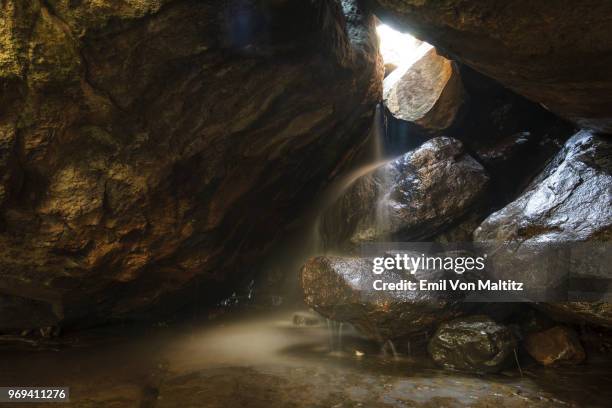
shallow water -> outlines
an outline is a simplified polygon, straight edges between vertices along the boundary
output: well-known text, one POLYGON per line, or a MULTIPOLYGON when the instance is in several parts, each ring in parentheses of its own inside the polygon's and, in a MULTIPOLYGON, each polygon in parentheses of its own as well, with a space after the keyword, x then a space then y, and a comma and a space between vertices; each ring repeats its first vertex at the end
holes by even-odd
POLYGON ((0 350, 0 385, 70 386, 71 402, 60 406, 83 407, 428 407, 608 407, 612 398, 612 372, 609 362, 595 362, 575 368, 549 369, 533 366, 523 368, 523 377, 516 369, 499 375, 479 376, 438 370, 425 358, 384 355, 379 347, 362 339, 347 326, 343 330, 342 349, 330 350, 330 334, 325 323, 315 326, 295 326, 292 322, 293 313, 256 314, 207 321, 148 327, 111 327, 65 337, 63 345, 49 342, 36 347, 5 342, 0 350))

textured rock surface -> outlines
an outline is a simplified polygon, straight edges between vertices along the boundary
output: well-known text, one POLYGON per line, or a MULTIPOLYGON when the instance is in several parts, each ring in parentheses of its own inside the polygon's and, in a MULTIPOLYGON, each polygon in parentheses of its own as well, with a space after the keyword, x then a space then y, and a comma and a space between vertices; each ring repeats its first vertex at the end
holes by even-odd
MULTIPOLYGON (((15 304, 23 298, 45 303, 59 321, 88 316, 116 317, 147 307, 190 282, 199 281, 198 298, 223 295, 223 282, 232 279, 263 252, 338 163, 366 136, 374 104, 381 97, 382 64, 379 60, 372 18, 361 12, 353 1, 206 2, 183 0, 113 2, 37 1, 1 1, 0 7, 0 293, 13 298, 1 304, 15 304)), ((21 320, 25 328, 37 319, 24 314, 21 320)))
POLYGON ((499 324, 485 316, 477 315, 464 318, 460 318, 440 325, 428 345, 428 351, 437 364, 449 369, 482 373, 496 372, 506 367, 512 357, 517 344, 514 334, 505 326, 499 324))
POLYGON ((519 198, 501 210, 489 216, 481 225, 475 233, 475 239, 524 243, 596 240, 603 240, 612 238, 612 142, 604 137, 595 136, 587 131, 582 131, 572 137, 545 170, 519 198))
POLYGON ((464 280, 470 279, 470 272, 459 276, 452 271, 448 272, 421 269, 414 275, 395 270, 387 271, 382 275, 375 275, 372 271, 372 260, 367 258, 333 257, 329 256, 312 258, 303 267, 301 273, 301 284, 304 291, 305 302, 316 311, 333 320, 351 323, 368 336, 378 341, 404 338, 431 330, 439 323, 464 314, 466 307, 461 301, 463 295, 459 292, 445 291, 425 291, 391 290, 377 291, 373 289, 373 282, 379 279, 389 283, 399 282, 404 279, 418 282, 419 278, 433 281, 450 278, 464 280))
MULTIPOLYGON (((611 279, 610 271, 602 257, 610 255, 604 244, 596 244, 602 241, 609 241, 612 233, 612 143, 607 138, 595 136, 585 130, 572 137, 545 170, 519 198, 501 210, 489 216, 474 233, 475 241, 504 242, 510 250, 516 279, 543 282, 541 275, 544 271, 538 266, 548 262, 556 270, 555 262, 564 262, 568 260, 544 254, 551 249, 551 244, 578 241, 588 243, 581 246, 572 243, 571 251, 589 250, 589 256, 579 255, 574 261, 581 261, 581 266, 573 265, 571 272, 588 277, 600 279, 611 279), (604 252, 597 256, 595 250, 604 252), (588 260, 595 260, 590 266, 588 260)), ((612 326, 612 304, 601 301, 587 302, 551 303, 539 306, 553 314, 555 318, 572 321, 584 321, 607 326, 612 326)))
POLYGON ((524 345, 529 354, 537 361, 545 366, 561 364, 578 364, 583 362, 586 356, 577 334, 570 328, 563 326, 557 326, 550 329, 540 332, 529 334, 524 341, 524 345))
POLYGON ((407 69, 398 68, 383 81, 383 98, 385 106, 394 118, 400 120, 408 122, 424 133, 433 134, 439 134, 449 128, 454 124, 465 101, 464 91, 457 68, 452 61, 438 55, 434 49, 431 50, 407 69))
POLYGON ((325 212, 322 222, 322 232, 328 245, 339 243, 349 247, 363 242, 392 238, 411 240, 426 239, 436 234, 463 215, 474 205, 485 190, 488 180, 488 176, 482 166, 464 151, 461 142, 447 137, 438 137, 424 143, 421 147, 383 165, 356 180, 337 201, 325 212))
POLYGON ((439 50, 497 80, 514 91, 542 104, 551 110, 582 125, 608 132, 612 132, 612 72, 609 68, 612 63, 612 45, 609 40, 612 30, 608 17, 612 12, 612 3, 598 0, 575 2, 564 0, 541 2, 522 0, 509 2, 501 0, 370 0, 366 1, 386 23, 392 23, 409 31, 419 38, 436 46, 439 50))

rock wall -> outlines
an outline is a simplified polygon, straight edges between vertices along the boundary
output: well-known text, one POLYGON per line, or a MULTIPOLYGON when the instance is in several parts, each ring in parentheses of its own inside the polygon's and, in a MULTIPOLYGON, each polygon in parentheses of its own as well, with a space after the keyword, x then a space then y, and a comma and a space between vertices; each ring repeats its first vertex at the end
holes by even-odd
POLYGON ((406 30, 437 47, 439 52, 458 60, 495 79, 516 92, 544 105, 552 111, 585 127, 608 133, 612 132, 612 72, 609 68, 612 63, 612 44, 609 40, 612 33, 609 17, 612 13, 612 2, 597 0, 574 1, 570 0, 535 1, 525 0, 506 1, 500 0, 368 0, 366 2, 384 22, 406 30))
POLYGON ((117 317, 148 308, 189 284, 199 283, 198 297, 211 301, 224 295, 227 283, 252 269, 251 263, 262 255, 338 165, 365 139, 376 101, 380 100, 383 69, 377 50, 372 18, 352 1, 236 1, 154 0, 91 2, 60 0, 0 1, 0 315, 20 310, 20 318, 0 320, 0 330, 117 317))

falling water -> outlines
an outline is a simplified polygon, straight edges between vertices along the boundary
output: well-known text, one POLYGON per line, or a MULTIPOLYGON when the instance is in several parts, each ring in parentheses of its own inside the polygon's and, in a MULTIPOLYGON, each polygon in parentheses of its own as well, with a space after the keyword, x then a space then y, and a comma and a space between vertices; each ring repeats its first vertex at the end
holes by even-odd
MULTIPOLYGON (((390 221, 388 199, 385 186, 390 185, 391 174, 384 171, 384 164, 388 162, 389 158, 385 148, 386 122, 382 103, 376 107, 374 118, 369 137, 370 149, 366 163, 342 176, 332 183, 324 195, 319 212, 313 223, 311 247, 316 255, 326 254, 335 242, 330 243, 325 241, 322 229, 322 215, 329 208, 360 178, 379 168, 378 175, 382 182, 381 191, 385 193, 378 198, 373 219, 373 227, 379 237, 381 231, 389 231, 388 225, 390 221)), ((342 353, 342 339, 345 323, 326 319, 329 342, 329 349, 331 353, 338 354, 342 353)), ((397 360, 397 352, 394 344, 389 340, 383 344, 382 353, 388 355, 387 348, 391 353, 392 357, 397 360)))
POLYGON ((342 343, 343 330, 345 323, 329 319, 326 319, 327 326, 329 338, 329 349, 330 353, 339 354, 343 352, 342 343))
POLYGON ((397 352, 394 343, 390 340, 388 340, 383 344, 382 349, 382 354, 386 356, 388 353, 387 354, 387 349, 389 349, 394 360, 398 360, 399 356, 397 352))
MULTIPOLYGON (((369 136, 369 142, 370 148, 366 155, 365 163, 341 176, 330 185, 324 193, 320 204, 318 213, 313 224, 312 235, 313 242, 312 246, 316 253, 321 254, 325 253, 329 249, 323 239, 322 222, 321 218, 325 211, 341 198, 344 193, 360 178, 385 164, 388 160, 385 145, 386 121, 384 113, 384 106, 380 102, 376 108, 372 125, 369 136)), ((385 218, 381 212, 381 220, 385 218)))

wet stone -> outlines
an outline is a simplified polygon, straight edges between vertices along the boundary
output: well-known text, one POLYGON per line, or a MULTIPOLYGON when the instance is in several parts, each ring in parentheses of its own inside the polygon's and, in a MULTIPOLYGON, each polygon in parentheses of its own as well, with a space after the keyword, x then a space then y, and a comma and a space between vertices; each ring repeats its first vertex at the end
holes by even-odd
POLYGON ((428 347, 429 354, 437 364, 447 369, 480 373, 489 373, 498 372, 507 367, 513 357, 517 344, 516 337, 508 327, 497 323, 485 315, 477 315, 458 319, 441 324, 430 341, 428 347))

